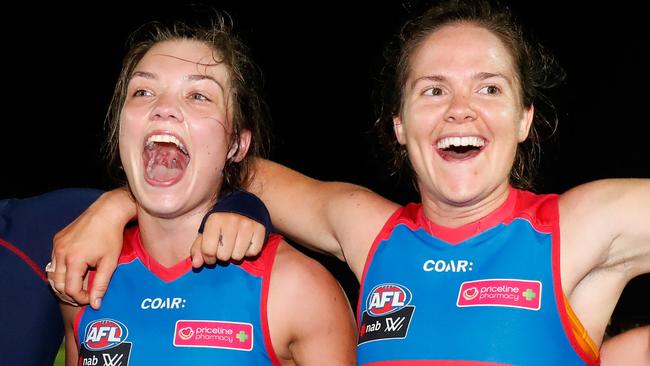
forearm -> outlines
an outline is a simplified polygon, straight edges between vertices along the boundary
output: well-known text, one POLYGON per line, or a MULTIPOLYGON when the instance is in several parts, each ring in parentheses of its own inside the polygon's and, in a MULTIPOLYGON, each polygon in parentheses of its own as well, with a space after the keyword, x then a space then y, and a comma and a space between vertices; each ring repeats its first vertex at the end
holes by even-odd
POLYGON ((111 222, 123 227, 131 221, 137 218, 137 211, 135 201, 127 188, 123 187, 103 193, 91 207, 99 210, 103 214, 99 216, 103 219, 111 220, 111 222))
MULTIPOLYGON (((345 183, 319 181, 306 176, 286 167, 270 161, 258 159, 256 163, 255 173, 249 190, 261 198, 269 210, 274 225, 278 230, 292 239, 314 250, 333 254, 342 259, 340 244, 337 239, 337 230, 341 230, 336 224, 331 212, 335 210, 340 199, 357 190, 365 190, 365 188, 345 183)), ((342 217, 347 212, 343 210, 339 212, 342 217)))

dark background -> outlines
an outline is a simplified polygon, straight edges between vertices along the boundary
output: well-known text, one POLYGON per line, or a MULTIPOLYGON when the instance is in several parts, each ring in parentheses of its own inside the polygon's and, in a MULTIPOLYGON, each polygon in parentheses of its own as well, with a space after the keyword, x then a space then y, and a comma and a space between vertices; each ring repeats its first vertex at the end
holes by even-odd
MULTIPOLYGON (((385 156, 380 154, 375 136, 370 132, 374 115, 371 95, 382 59, 382 49, 407 16, 421 7, 419 2, 406 3, 305 2, 292 5, 262 5, 248 1, 216 1, 213 6, 231 12, 237 32, 242 35, 265 75, 265 93, 273 114, 271 158, 319 179, 348 181, 362 184, 400 203, 418 199, 408 182, 389 177, 385 156)), ((103 120, 124 53, 126 36, 145 21, 164 18, 179 11, 178 5, 136 4, 35 5, 26 1, 3 11, 3 80, 2 128, 0 197, 25 197, 64 187, 110 188, 100 151, 103 135, 103 120)), ((597 6, 592 3, 565 5, 557 1, 512 2, 511 7, 528 29, 554 53, 569 75, 565 83, 550 93, 559 112, 559 131, 544 143, 544 154, 540 165, 539 192, 561 192, 583 182, 610 177, 650 177, 649 139, 645 132, 650 124, 649 36, 641 5, 618 1, 615 6, 597 6)), ((615 313, 613 331, 639 324, 650 324, 649 280, 647 275, 629 284, 615 313)), ((356 299, 354 280, 342 265, 324 260, 344 284, 352 298, 356 299)))

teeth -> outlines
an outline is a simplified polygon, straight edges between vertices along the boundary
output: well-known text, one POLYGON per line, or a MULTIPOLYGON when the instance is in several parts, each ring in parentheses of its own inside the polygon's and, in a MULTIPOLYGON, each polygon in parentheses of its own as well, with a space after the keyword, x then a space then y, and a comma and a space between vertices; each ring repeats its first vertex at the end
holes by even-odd
POLYGON ((480 147, 484 146, 485 142, 483 138, 476 136, 465 136, 461 137, 447 137, 442 139, 438 141, 437 146, 438 149, 445 149, 451 146, 469 146, 480 147))
POLYGON ((186 147, 182 144, 180 140, 175 137, 176 136, 165 134, 160 134, 158 135, 153 135, 148 138, 145 144, 146 148, 152 148, 154 143, 158 142, 167 143, 172 143, 178 147, 185 155, 189 155, 186 147))

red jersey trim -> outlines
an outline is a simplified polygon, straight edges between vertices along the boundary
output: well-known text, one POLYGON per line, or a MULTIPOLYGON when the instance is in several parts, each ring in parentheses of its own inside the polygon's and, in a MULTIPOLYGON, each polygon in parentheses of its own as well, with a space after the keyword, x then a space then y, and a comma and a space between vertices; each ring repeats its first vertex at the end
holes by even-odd
MULTIPOLYGON (((181 277, 192 269, 191 260, 189 256, 185 259, 169 267, 164 266, 151 257, 144 247, 141 240, 139 227, 137 226, 124 232, 124 242, 131 244, 133 252, 142 262, 145 267, 162 280, 166 282, 171 282, 181 277)), ((123 251, 123 254, 126 254, 125 258, 121 257, 119 263, 124 263, 129 261, 128 251, 123 251)), ((125 250, 128 250, 125 244, 125 250)))
POLYGON ((501 206, 486 216, 475 221, 456 228, 451 228, 438 225, 432 222, 424 215, 423 207, 421 204, 417 214, 416 221, 417 225, 426 229, 427 232, 437 238, 451 244, 457 244, 483 232, 487 229, 491 228, 505 221, 510 216, 511 216, 518 201, 518 191, 509 186, 508 197, 501 206))
POLYGON ((357 315, 356 320, 358 329, 360 326, 360 312, 363 299, 362 298, 367 271, 380 242, 388 238, 402 214, 408 207, 399 207, 391 216, 384 225, 375 239, 367 255, 362 276, 360 280, 360 285, 357 304, 357 315))
POLYGON ((6 248, 17 256, 34 271, 37 276, 47 284, 48 282, 45 272, 25 253, 21 249, 2 239, 0 239, 0 246, 4 247, 6 248))
POLYGON ((272 235, 266 243, 261 255, 255 261, 251 262, 245 261, 241 267, 248 267, 252 270, 263 270, 262 277, 262 287, 260 315, 264 342, 269 357, 273 365, 282 365, 273 346, 270 334, 270 329, 268 321, 268 299, 272 270, 278 248, 283 238, 278 235, 272 235), (259 264, 264 264, 263 268, 259 268, 259 264))
POLYGON ((283 239, 283 237, 277 234, 271 234, 268 240, 265 244, 262 251, 255 257, 250 258, 248 257, 242 261, 231 261, 231 263, 237 264, 247 272, 256 276, 264 276, 271 270, 275 258, 276 248, 283 239), (267 247, 272 247, 268 249, 267 247))
POLYGON ((567 312, 567 308, 570 304, 566 300, 563 290, 561 279, 561 257, 560 252, 561 243, 559 221, 560 223, 559 212, 559 196, 555 195, 548 205, 553 208, 553 214, 558 218, 554 222, 552 230, 553 234, 552 249, 552 266, 555 295, 555 299, 557 304, 557 308, 565 333, 569 340, 574 350, 586 364, 596 366, 600 365, 600 361, 599 357, 594 358, 581 347, 575 335, 567 312))

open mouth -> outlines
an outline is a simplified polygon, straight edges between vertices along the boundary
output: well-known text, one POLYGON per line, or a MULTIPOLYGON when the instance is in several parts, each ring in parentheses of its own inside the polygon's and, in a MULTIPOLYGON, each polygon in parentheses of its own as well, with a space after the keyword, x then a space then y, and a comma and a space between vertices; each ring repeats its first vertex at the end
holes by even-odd
POLYGON ((486 142, 484 138, 477 136, 464 136, 462 137, 446 137, 441 139, 436 143, 436 147, 440 155, 446 160, 466 160, 478 155, 485 146, 486 142))
POLYGON ((145 177, 148 182, 155 185, 170 185, 176 183, 181 179, 186 168, 190 160, 190 156, 185 146, 179 138, 173 135, 167 134, 152 134, 146 140, 144 145, 143 158, 145 169, 145 177))

